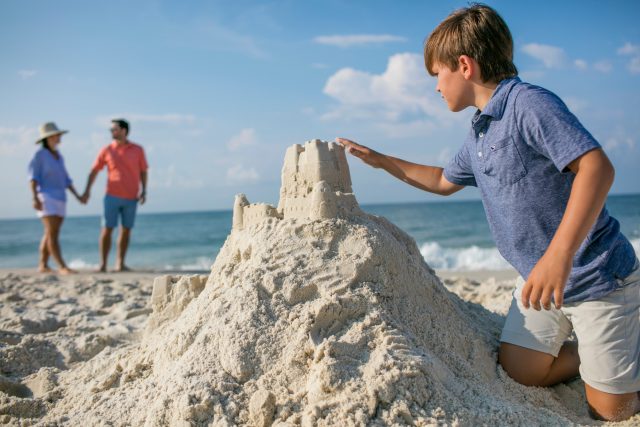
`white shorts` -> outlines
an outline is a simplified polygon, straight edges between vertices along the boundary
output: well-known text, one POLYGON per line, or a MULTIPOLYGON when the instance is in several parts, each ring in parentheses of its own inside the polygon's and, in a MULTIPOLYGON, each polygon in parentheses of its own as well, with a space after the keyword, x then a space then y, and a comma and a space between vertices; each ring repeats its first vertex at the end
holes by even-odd
POLYGON ((43 193, 38 193, 37 197, 41 201, 42 205, 42 210, 36 212, 39 218, 50 216, 54 216, 65 217, 66 213, 66 202, 61 200, 55 199, 43 193))
POLYGON ((522 278, 518 278, 517 285, 502 333, 501 341, 557 356, 565 340, 575 331, 580 359, 580 374, 584 382, 597 390, 614 394, 622 394, 640 391, 640 268, 637 260, 635 269, 629 277, 619 280, 620 288, 598 300, 578 302, 564 305, 559 311, 552 305, 550 310, 537 311, 533 308, 525 309, 521 302, 521 292, 525 282, 522 278))

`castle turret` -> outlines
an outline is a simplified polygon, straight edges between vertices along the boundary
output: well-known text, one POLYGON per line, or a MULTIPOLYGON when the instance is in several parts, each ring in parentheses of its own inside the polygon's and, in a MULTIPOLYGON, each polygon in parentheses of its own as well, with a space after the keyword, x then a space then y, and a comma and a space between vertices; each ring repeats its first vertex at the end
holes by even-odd
POLYGON ((235 198, 233 210, 233 218, 232 225, 233 229, 238 229, 238 230, 243 228, 243 224, 244 208, 250 204, 244 194, 236 194, 235 198))

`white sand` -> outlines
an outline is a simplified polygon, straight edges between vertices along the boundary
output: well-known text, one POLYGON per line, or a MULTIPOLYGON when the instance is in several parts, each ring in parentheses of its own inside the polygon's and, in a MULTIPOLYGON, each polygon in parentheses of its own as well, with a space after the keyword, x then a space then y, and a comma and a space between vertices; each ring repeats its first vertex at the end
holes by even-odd
MULTIPOLYGON (((243 196, 236 200, 233 229, 208 275, 161 276, 151 283, 151 275, 81 275, 57 280, 34 274, 0 273, 0 367, 0 422, 15 425, 26 422, 77 425, 280 425, 544 425, 597 424, 588 418, 580 379, 548 389, 524 387, 512 381, 496 363, 498 339, 513 285, 513 272, 503 272, 479 282, 472 273, 449 273, 444 285, 423 260, 413 239, 387 221, 361 212, 351 192, 341 149, 313 157, 314 146, 297 147, 294 162, 285 164, 280 208, 249 204, 243 196), (340 171, 340 179, 331 182, 320 178, 332 167, 340 171)), ((640 425, 639 415, 623 425, 640 425)))

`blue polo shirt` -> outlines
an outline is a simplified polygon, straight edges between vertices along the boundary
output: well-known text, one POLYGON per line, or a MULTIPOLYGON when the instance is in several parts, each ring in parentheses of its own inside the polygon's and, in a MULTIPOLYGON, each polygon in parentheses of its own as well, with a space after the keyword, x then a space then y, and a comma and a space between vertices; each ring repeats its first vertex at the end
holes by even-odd
MULTIPOLYGON (((472 126, 463 146, 444 170, 445 178, 454 184, 479 187, 489 225, 498 249, 504 258, 526 279, 549 245, 562 219, 570 194, 575 175, 567 167, 574 159, 601 146, 556 95, 545 89, 523 82, 517 77, 501 81, 483 111, 478 110, 472 118, 472 126)), ((636 256, 633 247, 625 236, 621 234, 618 221, 609 215, 605 206, 574 257, 572 269, 564 291, 565 303, 597 299, 619 288, 618 279, 628 276, 634 267, 636 256)))
POLYGON ((66 201, 66 190, 72 182, 67 173, 62 155, 58 152, 58 159, 47 149, 43 147, 35 153, 28 167, 28 176, 29 180, 34 180, 37 184, 37 192, 45 194, 56 200, 66 201))

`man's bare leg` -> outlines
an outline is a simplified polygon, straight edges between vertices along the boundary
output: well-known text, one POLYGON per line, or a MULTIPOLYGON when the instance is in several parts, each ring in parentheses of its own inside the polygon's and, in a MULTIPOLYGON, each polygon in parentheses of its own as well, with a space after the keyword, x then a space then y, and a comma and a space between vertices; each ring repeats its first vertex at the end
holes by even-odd
POLYGON ((118 250, 116 267, 116 271, 130 271, 130 269, 126 266, 125 261, 126 254, 128 247, 130 236, 131 229, 123 227, 121 227, 120 230, 118 242, 118 250))
POLYGON ((112 228, 103 227, 101 231, 99 246, 101 258, 101 263, 99 267, 99 272, 106 272, 107 270, 108 255, 111 247, 111 240, 112 228))
POLYGON ((529 386, 550 386, 570 379, 579 375, 579 369, 580 361, 577 349, 577 342, 566 342, 562 347, 557 357, 538 351, 503 342, 500 346, 499 353, 499 362, 510 377, 521 384, 529 386))

